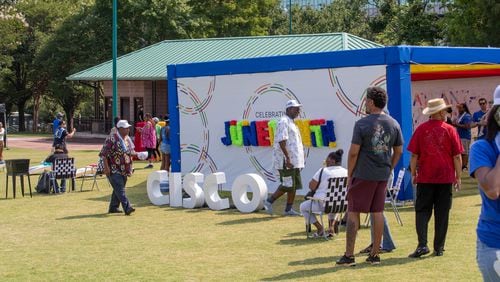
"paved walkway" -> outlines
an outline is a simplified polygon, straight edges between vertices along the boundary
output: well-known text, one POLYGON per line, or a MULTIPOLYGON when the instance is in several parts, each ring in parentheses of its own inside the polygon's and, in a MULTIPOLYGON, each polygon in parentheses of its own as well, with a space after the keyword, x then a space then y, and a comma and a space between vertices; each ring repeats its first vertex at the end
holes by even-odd
MULTIPOLYGON (((53 139, 48 137, 8 137, 7 144, 9 148, 24 148, 44 150, 50 151, 52 145, 53 139)), ((74 150, 99 150, 104 142, 104 138, 81 138, 75 137, 73 138, 67 139, 67 146, 69 151, 74 150)))

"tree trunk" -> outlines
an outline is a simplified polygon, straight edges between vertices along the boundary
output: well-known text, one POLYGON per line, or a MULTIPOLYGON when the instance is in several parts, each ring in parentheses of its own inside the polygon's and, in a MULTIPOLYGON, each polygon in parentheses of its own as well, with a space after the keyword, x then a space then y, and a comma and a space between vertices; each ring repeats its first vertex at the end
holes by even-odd
POLYGON ((26 102, 27 101, 23 99, 23 101, 20 101, 16 103, 16 104, 18 108, 18 113, 19 125, 18 130, 19 132, 23 132, 26 130, 25 127, 25 120, 24 115, 25 111, 24 110, 26 102))
POLYGON ((39 116, 40 101, 41 95, 37 94, 34 94, 33 99, 33 104, 34 102, 33 109, 33 125, 32 132, 35 133, 39 132, 38 124, 39 116))
POLYGON ((72 130, 74 127, 74 115, 76 108, 74 107, 70 107, 72 108, 64 108, 64 109, 66 116, 67 128, 68 132, 72 132, 72 130))

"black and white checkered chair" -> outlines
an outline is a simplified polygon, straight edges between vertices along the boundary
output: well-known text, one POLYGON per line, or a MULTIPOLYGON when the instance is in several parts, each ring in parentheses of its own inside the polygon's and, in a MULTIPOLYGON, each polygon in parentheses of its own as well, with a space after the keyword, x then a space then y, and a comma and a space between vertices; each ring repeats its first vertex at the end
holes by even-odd
POLYGON ((58 179, 66 179, 71 178, 71 190, 69 188, 68 191, 74 190, 75 188, 75 182, 76 170, 74 160, 74 158, 60 158, 53 161, 52 166, 52 171, 50 172, 51 178, 52 187, 55 187, 55 181, 58 179))
MULTIPOLYGON (((323 201, 324 209, 319 212, 313 212, 314 213, 320 216, 320 222, 324 227, 323 220, 323 214, 339 214, 341 215, 346 212, 348 203, 346 198, 347 194, 347 177, 328 178, 329 184, 329 189, 326 194, 326 197, 323 199, 312 197, 307 198, 311 200, 310 213, 312 212, 312 203, 314 201, 323 201)), ((328 232, 324 232, 324 238, 328 240, 327 233, 328 232)), ((310 230, 306 227, 307 235, 308 239, 310 230)))

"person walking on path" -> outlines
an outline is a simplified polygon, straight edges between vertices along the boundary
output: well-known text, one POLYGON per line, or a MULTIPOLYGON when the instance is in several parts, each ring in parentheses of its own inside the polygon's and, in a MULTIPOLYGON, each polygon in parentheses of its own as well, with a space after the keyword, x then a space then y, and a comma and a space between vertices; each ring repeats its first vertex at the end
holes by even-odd
POLYGON ((5 135, 5 130, 2 123, 0 121, 0 163, 4 163, 3 158, 4 141, 5 135))
POLYGON ((466 170, 468 165, 468 161, 469 149, 471 142, 471 131, 472 117, 466 103, 461 103, 457 105, 458 115, 459 115, 457 120, 455 120, 454 125, 457 129, 463 149, 462 156, 462 170, 466 170))
POLYGON ((346 249, 345 253, 335 264, 342 266, 355 266, 354 250, 356 237, 360 222, 360 213, 370 213, 373 219, 372 223, 374 232, 373 247, 366 261, 371 264, 380 264, 379 250, 383 231, 383 215, 386 193, 386 188, 391 172, 397 164, 402 153, 403 138, 400 127, 397 121, 383 111, 387 103, 387 94, 385 90, 379 87, 371 87, 367 89, 366 102, 366 113, 369 115, 355 122, 351 144, 348 155, 348 180, 349 186, 347 194, 348 208, 347 216, 346 249))
POLYGON ((284 215, 297 216, 301 214, 292 209, 297 189, 302 189, 302 184, 300 172, 304 167, 305 163, 304 156, 304 149, 299 129, 295 124, 293 120, 299 115, 301 105, 295 100, 288 100, 285 106, 285 115, 281 117, 277 125, 274 138, 273 157, 274 168, 278 170, 280 178, 280 184, 275 193, 264 202, 264 207, 269 214, 273 213, 272 205, 278 198, 287 192, 287 201, 284 215))
POLYGON ((116 124, 117 132, 107 138, 99 154, 103 161, 104 169, 104 173, 107 177, 113 189, 109 205, 108 213, 119 213, 123 212, 119 208, 120 202, 121 204, 125 215, 129 215, 136 210, 131 205, 125 191, 127 179, 132 173, 132 155, 134 155, 128 136, 130 129, 130 125, 127 120, 121 120, 116 124))
POLYGON ((449 107, 442 98, 429 100, 423 111, 423 115, 430 115, 430 119, 417 127, 410 141, 408 149, 411 153, 410 169, 412 177, 412 183, 417 185, 417 193, 415 205, 416 230, 418 237, 418 245, 415 251, 408 257, 417 258, 430 252, 427 243, 428 224, 434 209, 435 231, 433 246, 435 256, 443 255, 450 211, 452 202, 452 185, 455 184, 457 192, 460 188, 461 182, 460 178, 462 165, 461 155, 464 150, 456 129, 445 123, 446 114, 449 107))
POLYGON ((487 116, 486 122, 487 132, 485 138, 479 140, 472 145, 470 155, 470 176, 476 179, 481 197, 481 210, 477 227, 477 236, 476 259, 484 281, 500 281, 500 192, 500 84, 494 92, 494 102, 492 108, 487 116))

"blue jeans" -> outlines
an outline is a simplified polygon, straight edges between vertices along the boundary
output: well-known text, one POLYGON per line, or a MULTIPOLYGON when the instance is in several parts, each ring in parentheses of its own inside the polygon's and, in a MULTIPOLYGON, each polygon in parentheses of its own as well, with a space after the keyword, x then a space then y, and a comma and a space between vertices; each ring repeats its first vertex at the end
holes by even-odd
POLYGON ((56 178, 54 181, 54 192, 57 193, 62 192, 63 194, 66 190, 66 179, 61 179, 61 183, 60 187, 56 178))
POLYGON ((109 207, 109 211, 118 210, 120 203, 121 203, 124 212, 131 208, 130 203, 126 195, 125 191, 125 187, 127 180, 127 176, 121 175, 122 174, 112 173, 108 178, 113 190, 110 201, 109 207))
MULTIPOLYGON (((390 251, 395 249, 396 247, 393 241, 392 237, 385 214, 383 214, 384 222, 383 234, 382 241, 380 248, 386 250, 390 251)), ((373 218, 371 214, 370 215, 370 219, 372 223, 371 230, 371 242, 373 242, 374 235, 373 224, 373 218)))
POLYGON ((484 281, 500 281, 500 249, 491 248, 486 245, 478 239, 477 240, 476 259, 484 281))

